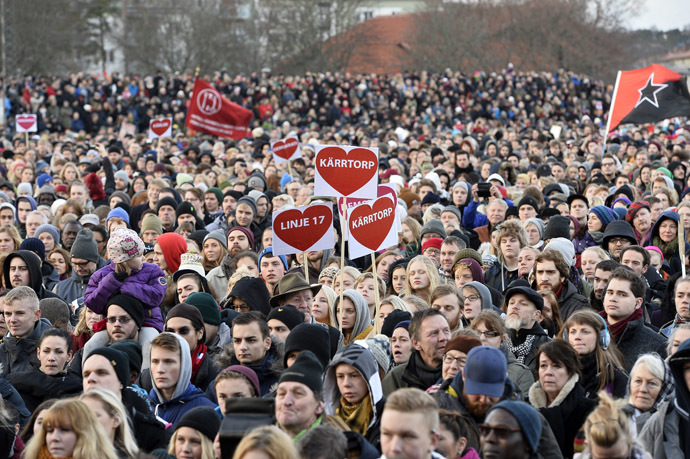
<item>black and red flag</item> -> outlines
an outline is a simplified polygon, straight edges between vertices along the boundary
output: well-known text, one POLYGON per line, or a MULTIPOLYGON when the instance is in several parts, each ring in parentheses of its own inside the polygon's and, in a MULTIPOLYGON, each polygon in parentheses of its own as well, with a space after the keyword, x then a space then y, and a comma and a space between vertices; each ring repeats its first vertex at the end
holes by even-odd
POLYGON ((190 128, 221 137, 240 139, 252 135, 248 127, 254 114, 249 110, 224 98, 212 85, 196 77, 190 106, 188 110, 185 125, 190 128))
POLYGON ((620 71, 617 78, 607 126, 607 133, 614 129, 621 124, 634 123, 634 124, 654 122, 677 116, 690 116, 690 96, 686 77, 663 66, 656 64, 641 69, 629 71, 620 71))

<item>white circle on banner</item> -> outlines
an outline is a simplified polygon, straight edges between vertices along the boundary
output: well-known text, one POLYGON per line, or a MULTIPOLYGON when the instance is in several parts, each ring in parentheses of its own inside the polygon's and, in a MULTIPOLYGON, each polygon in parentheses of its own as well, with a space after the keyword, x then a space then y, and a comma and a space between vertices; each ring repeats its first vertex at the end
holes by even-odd
POLYGON ((206 88, 206 89, 201 90, 197 96, 197 105, 203 114, 209 116, 214 114, 220 111, 221 107, 221 101, 220 96, 216 90, 210 89, 206 88))

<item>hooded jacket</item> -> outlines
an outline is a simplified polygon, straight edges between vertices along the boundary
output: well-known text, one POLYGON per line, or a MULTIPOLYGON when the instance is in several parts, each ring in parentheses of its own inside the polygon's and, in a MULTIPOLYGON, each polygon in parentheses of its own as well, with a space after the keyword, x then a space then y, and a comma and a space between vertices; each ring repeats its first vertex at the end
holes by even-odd
POLYGON ((269 302, 270 298, 268 291, 262 279, 250 277, 244 277, 235 284, 227 298, 229 303, 233 297, 240 299, 246 303, 252 311, 259 311, 267 317, 271 310, 269 302))
MULTIPOLYGON (((669 366, 676 385, 674 398, 660 405, 658 411, 652 415, 640 432, 638 439, 643 446, 655 459, 676 458, 686 457, 681 446, 680 435, 684 435, 681 423, 685 425, 686 431, 690 417, 690 391, 685 379, 683 367, 690 359, 690 341, 685 341, 671 357, 669 361, 669 366)), ((686 448, 690 446, 686 443, 686 448)))
POLYGON ((675 240, 676 246, 675 250, 671 251, 666 250, 657 243, 659 236, 659 232, 661 224, 664 220, 674 220, 678 226, 680 219, 680 215, 676 212, 671 210, 667 210, 662 212, 653 226, 651 232, 650 244, 659 246, 662 249, 664 257, 670 268, 670 275, 681 271, 681 263, 679 249, 677 246, 678 234, 676 236, 675 240))
POLYGON ((356 311, 356 318, 355 323, 349 337, 349 342, 344 344, 348 344, 358 339, 365 339, 372 329, 369 309, 365 299, 359 292, 351 289, 348 289, 343 292, 343 297, 349 299, 354 304, 356 311))
POLYGON ((39 367, 40 365, 36 353, 38 342, 43 332, 52 326, 47 319, 41 318, 35 324, 33 332, 27 338, 18 339, 8 332, 0 346, 0 376, 4 377, 10 373, 29 371, 33 367, 39 367))
POLYGON ((45 298, 59 298, 59 296, 45 288, 43 284, 43 277, 41 271, 41 263, 39 257, 33 252, 26 250, 19 250, 8 255, 3 266, 3 272, 5 284, 7 286, 11 286, 10 265, 10 260, 16 257, 19 257, 23 259, 27 266, 29 274, 29 285, 36 293, 39 299, 39 301, 45 298))
POLYGON ((338 387, 335 372, 338 365, 343 364, 348 364, 355 368, 366 382, 373 413, 364 437, 380 450, 380 422, 385 400, 379 375, 379 367, 365 340, 361 340, 346 346, 343 351, 335 356, 326 370, 324 384, 324 392, 325 412, 329 415, 335 415, 341 399, 341 393, 338 387))
POLYGON ((46 260, 41 263, 41 271, 45 288, 52 291, 55 286, 60 282, 60 275, 52 264, 46 260))
MULTIPOLYGON (((153 406, 155 415, 174 425, 179 421, 186 412, 195 407, 202 406, 207 406, 215 408, 215 404, 205 397, 204 393, 190 382, 192 371, 191 353, 187 341, 183 338, 176 334, 172 334, 177 339, 180 346, 181 359, 180 368, 177 384, 170 400, 165 400, 155 383, 153 372, 151 374, 152 389, 149 393, 149 400, 153 406)), ((150 361, 150 349, 147 349, 144 359, 150 361)))
POLYGON ((501 316, 504 314, 502 310, 497 307, 493 305, 491 291, 487 286, 482 283, 476 281, 472 281, 464 285, 469 286, 474 288, 479 294, 481 298, 482 304, 482 310, 492 310, 496 312, 501 316))
POLYGON ((105 314, 108 300, 116 293, 126 294, 136 298, 140 301, 146 310, 143 325, 152 327, 159 331, 163 331, 163 320, 160 306, 166 293, 167 283, 164 273, 157 265, 145 262, 140 270, 134 271, 122 282, 117 280, 114 275, 115 264, 111 263, 92 274, 84 293, 84 303, 92 311, 99 314, 105 314))

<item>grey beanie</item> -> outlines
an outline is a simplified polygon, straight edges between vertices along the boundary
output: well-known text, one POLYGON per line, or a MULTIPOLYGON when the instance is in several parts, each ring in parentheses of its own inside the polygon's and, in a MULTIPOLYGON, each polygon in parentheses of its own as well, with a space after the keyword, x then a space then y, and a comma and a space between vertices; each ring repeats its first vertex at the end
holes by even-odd
POLYGON ((38 238, 41 234, 45 233, 49 233, 53 238, 56 246, 59 246, 60 240, 60 233, 58 228, 50 224, 43 224, 38 227, 34 233, 34 237, 38 238))
POLYGON ((460 211, 457 207, 449 205, 444 207, 442 213, 449 212, 453 213, 457 217, 460 222, 462 222, 462 215, 460 211))
POLYGON ((255 216, 256 216, 257 212, 257 207, 256 203, 254 199, 248 196, 243 196, 237 201, 237 205, 244 203, 245 204, 249 205, 252 209, 255 216))
POLYGON ((129 185, 129 176, 126 171, 122 170, 120 170, 114 173, 114 177, 117 178, 121 179, 127 185, 129 185))
POLYGON ((100 259, 96 242, 92 231, 88 229, 82 229, 77 235, 70 252, 71 258, 78 258, 83 259, 97 263, 100 259))
POLYGON ((540 234, 540 238, 543 238, 545 227, 545 225, 542 219, 538 218, 534 217, 536 218, 530 218, 526 220, 523 226, 526 230, 527 225, 530 224, 534 224, 537 228, 540 234))
POLYGON ((122 201, 129 205, 131 204, 131 197, 126 193, 122 191, 116 191, 112 193, 108 199, 108 203, 110 204, 110 200, 114 197, 118 197, 122 199, 122 201))
POLYGON ((219 241, 222 246, 227 249, 227 240, 223 231, 223 230, 219 229, 210 232, 205 236, 203 242, 205 243, 207 240, 212 239, 219 241))
POLYGON ((420 240, 426 233, 432 233, 439 234, 443 240, 447 237, 447 235, 443 225, 441 221, 437 219, 430 219, 423 227, 420 236, 420 240))

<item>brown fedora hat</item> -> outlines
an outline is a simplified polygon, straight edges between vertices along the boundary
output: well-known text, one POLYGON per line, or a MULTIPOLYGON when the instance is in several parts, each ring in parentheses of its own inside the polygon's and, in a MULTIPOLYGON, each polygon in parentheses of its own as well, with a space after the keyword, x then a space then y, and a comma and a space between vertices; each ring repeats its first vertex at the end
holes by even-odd
POLYGON ((277 307, 280 300, 284 299, 287 295, 306 290, 311 290, 313 295, 316 295, 320 290, 322 286, 319 284, 314 284, 310 285, 300 273, 292 273, 284 276, 280 281, 278 285, 278 294, 271 297, 269 302, 271 307, 277 307))

